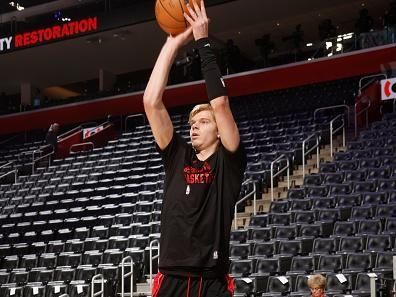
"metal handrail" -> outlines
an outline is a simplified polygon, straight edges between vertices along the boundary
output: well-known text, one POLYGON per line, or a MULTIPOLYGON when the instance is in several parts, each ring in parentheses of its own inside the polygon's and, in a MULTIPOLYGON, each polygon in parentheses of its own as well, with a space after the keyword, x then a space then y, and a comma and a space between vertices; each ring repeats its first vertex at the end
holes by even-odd
POLYGON ((394 281, 393 286, 393 293, 396 294, 396 255, 393 255, 392 260, 393 276, 394 281))
POLYGON ((125 278, 129 277, 130 275, 130 292, 132 297, 133 289, 133 260, 131 256, 126 256, 128 257, 124 257, 121 262, 121 297, 125 297, 125 287, 124 289, 125 282, 125 278), (130 260, 130 272, 129 272, 125 274, 125 262, 127 261, 130 260))
POLYGON ((235 231, 237 228, 237 207, 238 205, 246 200, 253 195, 253 211, 255 216, 256 214, 256 207, 257 193, 256 184, 252 179, 248 179, 242 183, 242 186, 247 185, 250 183, 254 184, 253 185, 253 190, 247 194, 242 198, 235 203, 234 210, 234 225, 235 231))
POLYGON ((92 151, 95 147, 94 143, 92 142, 82 142, 84 143, 79 143, 71 145, 69 149, 69 153, 74 153, 72 149, 76 147, 85 146, 83 147, 87 146, 87 145, 92 147, 91 149, 92 151))
POLYGON ((13 164, 14 162, 15 164, 15 161, 11 161, 7 163, 0 166, 0 170, 1 169, 8 166, 13 164))
POLYGON ((18 171, 19 170, 16 169, 12 170, 0 176, 0 180, 1 179, 11 174, 14 174, 15 178, 14 179, 15 183, 14 181, 15 185, 17 182, 17 175, 18 171))
POLYGON ((64 138, 70 134, 74 133, 75 132, 76 132, 81 129, 81 125, 79 126, 74 128, 58 136, 57 138, 60 139, 64 138))
POLYGON ((359 100, 359 101, 355 103, 354 109, 355 113, 355 137, 359 136, 358 135, 358 126, 357 122, 358 116, 365 112, 366 114, 366 129, 368 126, 368 111, 371 106, 371 101, 369 96, 364 97, 362 98, 368 98, 368 103, 367 107, 363 108, 358 114, 357 109, 357 108, 360 102, 361 104, 362 100, 359 100))
POLYGON ((32 152, 32 164, 34 162, 35 158, 35 154, 38 153, 39 153, 39 154, 41 158, 41 153, 43 152, 39 149, 35 150, 32 152))
POLYGON ((319 108, 314 111, 314 121, 316 121, 316 116, 319 111, 330 110, 332 109, 345 108, 347 111, 348 118, 347 116, 348 122, 348 127, 350 127, 349 115, 350 113, 350 108, 349 106, 345 104, 340 104, 342 105, 337 105, 325 107, 319 108))
POLYGON ((283 171, 287 170, 287 176, 288 190, 290 187, 290 163, 289 158, 282 154, 282 155, 278 157, 278 158, 271 162, 270 173, 271 171, 271 201, 274 201, 274 178, 281 174, 283 171), (286 166, 280 169, 279 170, 275 175, 273 171, 274 169, 274 165, 275 163, 279 163, 282 160, 286 160, 287 163, 286 166))
POLYGON ((0 145, 3 145, 8 142, 18 137, 20 135, 15 135, 11 137, 0 142, 0 145))
POLYGON ((333 135, 334 135, 339 131, 342 129, 343 129, 343 147, 345 147, 345 130, 344 115, 341 114, 337 116, 330 121, 330 157, 333 157, 333 135), (337 128, 334 131, 334 122, 339 119, 343 120, 342 121, 342 124, 337 128))
POLYGON ((104 278, 102 274, 96 274, 98 275, 93 276, 91 283, 91 297, 94 297, 99 296, 104 297, 104 278), (95 281, 98 279, 100 279, 101 289, 101 290, 97 292, 93 291, 95 290, 95 281))
POLYGON ((317 152, 316 154, 317 156, 317 166, 318 170, 319 168, 320 159, 319 152, 320 144, 319 146, 320 137, 316 132, 305 139, 303 140, 302 147, 302 162, 303 180, 305 176, 305 156, 306 156, 310 153, 316 148, 317 152), (311 139, 313 138, 316 137, 316 145, 311 148, 305 152, 306 143, 311 139))
POLYGON ((143 121, 143 123, 145 123, 145 119, 144 114, 133 114, 135 115, 130 115, 125 118, 124 123, 124 132, 127 131, 127 124, 128 120, 133 119, 131 118, 135 118, 142 117, 143 121))
POLYGON ((78 126, 70 130, 65 132, 57 137, 59 139, 63 138, 73 133, 86 127, 87 126, 97 126, 97 122, 91 121, 93 122, 88 122, 81 124, 78 126))
POLYGON ((34 160, 35 155, 38 153, 42 153, 44 148, 52 146, 51 144, 46 144, 48 145, 45 145, 34 150, 24 151, 20 152, 18 155, 18 160, 21 160, 21 156, 24 155, 24 156, 31 155, 32 155, 32 160, 34 160))
POLYGON ((52 144, 48 144, 43 146, 37 149, 32 151, 32 163, 34 163, 36 159, 35 158, 36 154, 39 154, 41 158, 41 156, 42 152, 43 154, 44 149, 48 148, 52 148, 52 152, 54 152, 54 148, 52 144))
POLYGON ((158 265, 159 263, 160 245, 159 241, 156 239, 152 241, 151 241, 149 245, 149 268, 150 276, 149 274, 150 291, 152 290, 153 282, 153 265, 152 261, 156 259, 158 259, 157 262, 158 265), (153 255, 152 253, 154 244, 158 244, 157 245, 158 254, 153 257, 153 255))
POLYGON ((362 89, 363 89, 372 83, 374 81, 371 81, 367 83, 363 86, 362 85, 362 81, 366 79, 374 78, 385 77, 383 78, 387 79, 387 75, 384 73, 377 73, 379 74, 370 75, 360 78, 359 83, 359 95, 361 95, 361 93, 362 89))
MULTIPOLYGON (((33 160, 32 163, 32 174, 34 174, 35 164, 36 162, 41 160, 54 154, 56 152, 52 151, 51 152, 43 156, 41 156, 38 158, 33 160)), ((50 167, 51 160, 50 158, 49 161, 49 165, 50 167)))

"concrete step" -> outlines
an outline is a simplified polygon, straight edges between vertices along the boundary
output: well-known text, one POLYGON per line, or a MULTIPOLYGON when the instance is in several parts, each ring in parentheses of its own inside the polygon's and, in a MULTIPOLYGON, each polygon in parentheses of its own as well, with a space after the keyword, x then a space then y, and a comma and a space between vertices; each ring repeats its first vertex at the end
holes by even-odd
MULTIPOLYGON (((282 190, 283 191, 274 191, 274 200, 276 200, 286 198, 286 196, 287 192, 286 192, 282 190)), ((271 194, 270 192, 268 193, 263 194, 263 199, 266 200, 271 200, 271 194)))
POLYGON ((316 167, 317 165, 316 154, 311 156, 313 157, 312 158, 307 160, 306 162, 306 166, 311 166, 316 167))
MULTIPOLYGON (((305 175, 308 175, 313 173, 317 173, 320 171, 316 168, 312 168, 310 169, 306 169, 305 171, 305 175)), ((301 177, 303 176, 303 172, 302 168, 300 169, 295 171, 294 176, 301 177)))
MULTIPOLYGON (((269 187, 266 192, 262 194, 262 199, 258 199, 256 202, 256 210, 258 213, 263 212, 268 212, 271 201, 271 192, 269 187)), ((252 205, 253 201, 250 201, 248 206, 245 207, 245 213, 238 213, 237 222, 238 228, 244 227, 248 224, 250 216, 253 214, 254 210, 252 205)), ((274 200, 283 199, 287 198, 287 181, 285 176, 281 181, 278 182, 278 186, 274 188, 274 200)), ((302 165, 298 165, 293 172, 293 175, 290 176, 290 187, 303 186, 303 178, 302 165)), ((305 170, 305 175, 313 174, 314 173, 318 173, 316 154, 314 154, 306 161, 305 170)), ((321 162, 331 161, 330 145, 326 145, 320 149, 320 154, 319 158, 321 162)), ((341 146, 342 142, 342 138, 336 137, 333 142, 334 152, 342 150, 346 148, 341 146)))
MULTIPOLYGON (((237 229, 246 228, 247 228, 251 215, 252 214, 248 213, 244 212, 245 213, 238 213, 237 216, 237 222, 236 220, 237 225, 237 229)), ((235 224, 234 220, 233 220, 231 228, 233 230, 235 230, 235 224)))
POLYGON ((136 288, 138 293, 147 293, 151 292, 150 284, 147 282, 145 283, 138 283, 136 284, 136 288))
MULTIPOLYGON (((269 199, 263 200, 265 199, 258 199, 260 200, 256 200, 256 212, 267 212, 269 211, 269 207, 271 202, 269 199)), ((245 213, 253 214, 254 212, 254 207, 251 205, 245 207, 245 213)))

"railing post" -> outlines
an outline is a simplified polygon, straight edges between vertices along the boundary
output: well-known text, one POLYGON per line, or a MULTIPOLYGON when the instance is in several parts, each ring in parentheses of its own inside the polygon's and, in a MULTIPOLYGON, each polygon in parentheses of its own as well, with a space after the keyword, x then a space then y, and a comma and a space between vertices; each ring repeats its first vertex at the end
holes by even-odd
POLYGON ((305 177, 305 141, 304 139, 302 146, 302 165, 303 177, 303 181, 305 177))
POLYGON ((358 103, 356 101, 354 109, 354 120, 355 128, 354 126, 355 130, 355 137, 357 137, 358 133, 357 118, 357 107, 358 103))
POLYGON ((348 127, 350 127, 349 114, 350 116, 350 109, 348 105, 344 104, 340 105, 337 105, 325 107, 316 109, 314 112, 314 121, 316 121, 316 116, 318 112, 326 110, 329 110, 341 108, 345 108, 347 112, 347 115, 348 127))
POLYGON ((370 297, 376 297, 376 283, 377 277, 373 275, 369 274, 370 280, 370 297))
POLYGON ((14 174, 14 181, 16 185, 17 181, 17 175, 18 171, 19 170, 16 169, 12 170, 0 176, 0 179, 12 174, 14 174))
POLYGON ((371 83, 371 82, 363 86, 362 85, 362 81, 366 79, 374 78, 385 77, 383 78, 387 79, 387 75, 384 73, 380 73, 372 75, 371 75, 360 78, 359 83, 359 95, 361 95, 361 93, 362 89, 366 87, 367 85, 371 83))
POLYGON ((278 157, 278 158, 271 162, 270 170, 271 176, 271 201, 274 201, 274 178, 278 176, 280 174, 285 170, 287 170, 287 176, 288 190, 290 187, 290 176, 289 178, 290 171, 289 166, 290 168, 290 162, 288 157, 283 154, 282 155, 278 157), (276 163, 280 162, 282 160, 286 160, 286 164, 287 163, 285 167, 279 169, 279 170, 275 175, 273 172, 273 165, 276 163))
POLYGON ((237 215, 237 207, 235 204, 234 211, 234 230, 237 230, 237 219, 236 221, 237 215))
POLYGON ((345 126, 344 115, 341 114, 337 116, 330 121, 330 156, 333 157, 333 135, 334 135, 341 129, 343 129, 343 145, 345 148, 345 126), (334 129, 334 127, 333 123, 340 118, 342 122, 342 124, 336 129, 334 129))
POLYGON ((312 150, 316 148, 317 152, 317 166, 319 170, 319 136, 315 133, 303 140, 302 149, 302 155, 303 167, 302 165, 303 173, 303 180, 305 176, 305 156, 309 154, 312 150), (309 149, 305 153, 305 148, 306 144, 310 139, 315 137, 316 135, 316 145, 309 149))
POLYGON ((157 264, 159 264, 160 245, 159 241, 156 238, 155 240, 151 241, 149 247, 149 268, 150 274, 149 278, 150 286, 150 291, 152 290, 153 282, 153 265, 152 261, 155 259, 159 259, 157 260, 157 264), (158 254, 157 255, 153 257, 152 253, 154 244, 158 244, 157 245, 158 254))
POLYGON ((124 257, 121 262, 121 297, 125 297, 125 287, 124 289, 125 283, 125 278, 129 277, 130 275, 130 292, 132 297, 133 291, 133 260, 131 256, 126 256, 128 257, 124 257), (130 260, 130 272, 129 272, 125 274, 125 262, 127 261, 130 260))
POLYGON ((271 193, 271 202, 274 201, 274 183, 273 168, 274 163, 272 162, 271 161, 270 170, 270 177, 271 193))
POLYGON ((91 297, 95 297, 101 295, 99 296, 104 297, 104 279, 102 274, 97 274, 92 278, 91 285, 91 297), (101 290, 95 293, 95 281, 100 278, 101 290))
POLYGON ((318 135, 316 139, 317 141, 317 145, 316 143, 317 149, 316 147, 317 153, 317 168, 319 172, 320 167, 319 169, 320 165, 320 139, 319 141, 320 136, 318 135))
POLYGON ((368 111, 371 106, 371 102, 370 97, 366 97, 368 98, 368 105, 360 111, 358 113, 357 109, 358 105, 363 101, 361 100, 355 103, 354 109, 355 123, 355 137, 359 136, 358 135, 358 126, 357 119, 358 121, 358 116, 364 112, 366 113, 366 129, 368 126, 368 111))
POLYGON ((333 121, 331 121, 330 124, 330 133, 329 131, 330 135, 330 158, 334 157, 333 156, 333 121))
POLYGON ((257 213, 256 209, 257 199, 257 187, 255 182, 253 180, 253 189, 254 193, 253 200, 253 214, 256 215, 257 213))
POLYGON ((254 184, 253 185, 253 190, 245 195, 245 196, 236 202, 234 208, 234 229, 237 230, 237 208, 239 204, 246 200, 251 196, 254 195, 253 197, 254 209, 254 214, 256 214, 256 206, 257 200, 256 202, 257 187, 255 181, 251 179, 248 179, 242 183, 242 186, 247 185, 250 183, 254 184))
POLYGON ((393 263, 393 267, 392 265, 393 269, 393 293, 395 296, 396 292, 396 255, 393 255, 392 261, 393 263))

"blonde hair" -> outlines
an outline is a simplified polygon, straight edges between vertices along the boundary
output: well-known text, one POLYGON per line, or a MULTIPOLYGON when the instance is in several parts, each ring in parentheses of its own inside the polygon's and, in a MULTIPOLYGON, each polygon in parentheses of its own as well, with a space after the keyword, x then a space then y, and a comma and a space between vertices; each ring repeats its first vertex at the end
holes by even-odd
POLYGON ((210 104, 206 103, 207 104, 200 104, 195 106, 191 111, 189 115, 188 123, 191 124, 192 118, 197 114, 200 112, 205 111, 210 111, 212 114, 215 121, 214 112, 212 106, 210 104))
POLYGON ((324 290, 326 286, 326 279, 323 275, 319 274, 315 274, 315 275, 310 276, 308 280, 308 285, 310 288, 315 285, 324 290))

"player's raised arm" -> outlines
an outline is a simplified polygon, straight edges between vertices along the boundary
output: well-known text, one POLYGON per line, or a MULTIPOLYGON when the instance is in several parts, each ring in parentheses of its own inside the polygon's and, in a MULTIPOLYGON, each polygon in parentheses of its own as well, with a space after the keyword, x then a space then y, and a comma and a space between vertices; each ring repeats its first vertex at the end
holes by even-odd
POLYGON ((169 36, 160 53, 153 70, 146 88, 143 99, 144 108, 156 142, 161 149, 164 149, 168 145, 172 138, 173 132, 173 126, 169 115, 163 102, 162 97, 167 83, 170 70, 179 49, 181 47, 188 42, 191 37, 192 28, 191 27, 175 37, 169 36))
POLYGON ((211 47, 210 41, 208 37, 208 18, 206 12, 205 6, 202 0, 199 7, 195 1, 193 6, 187 5, 189 14, 184 14, 186 19, 193 29, 193 34, 201 59, 202 74, 205 80, 208 95, 210 103, 213 108, 220 138, 223 145, 227 150, 233 152, 237 150, 240 142, 239 132, 231 111, 226 89, 220 70, 216 61, 216 57, 211 47))

